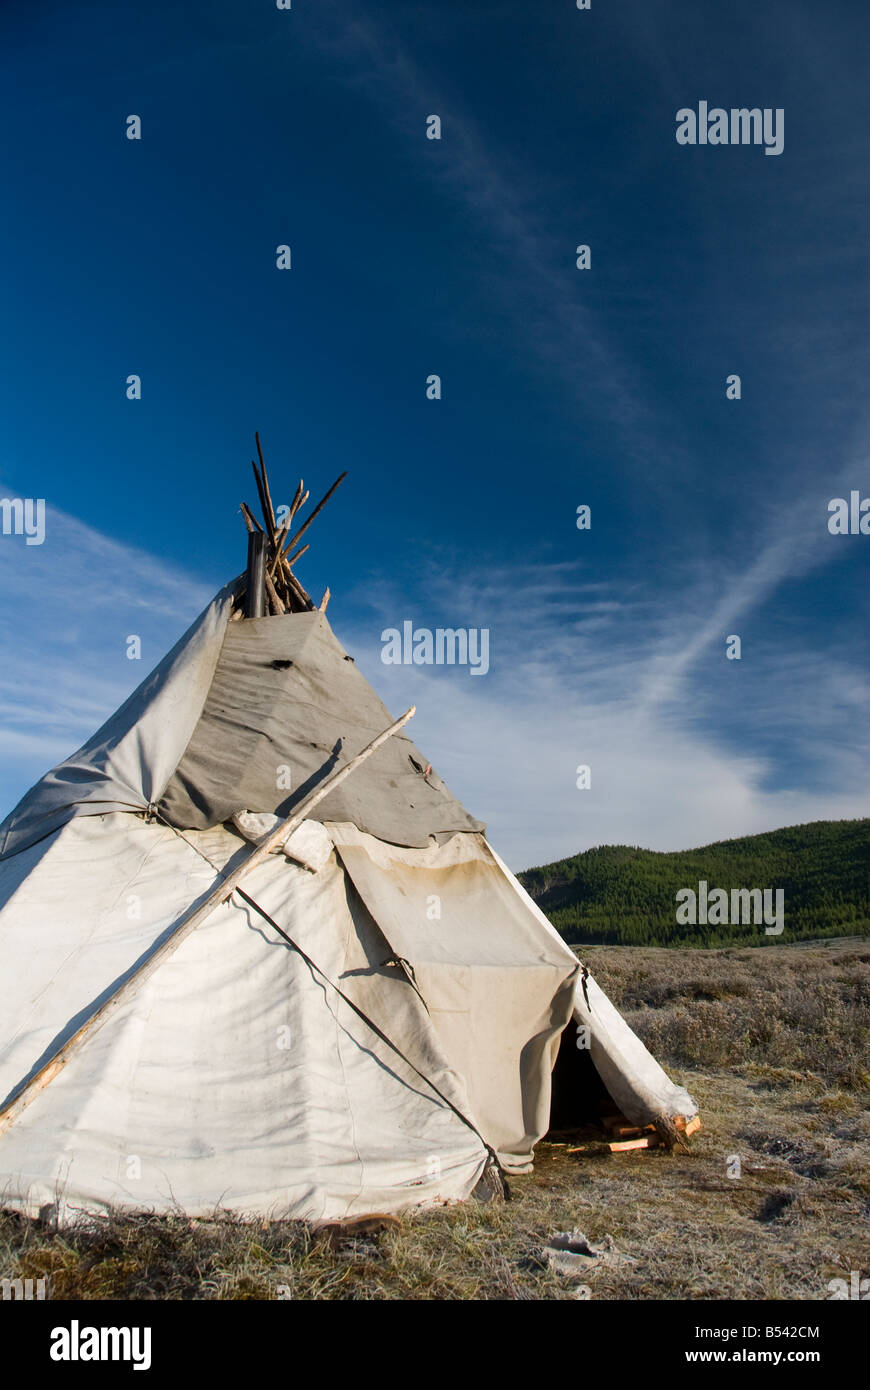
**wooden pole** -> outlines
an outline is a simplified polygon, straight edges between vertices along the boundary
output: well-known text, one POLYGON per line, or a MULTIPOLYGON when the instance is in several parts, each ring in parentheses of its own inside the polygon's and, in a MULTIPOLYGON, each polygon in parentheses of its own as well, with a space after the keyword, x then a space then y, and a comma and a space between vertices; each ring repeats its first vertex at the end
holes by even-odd
POLYGON ((261 508, 266 530, 273 542, 275 538, 274 518, 270 518, 270 510, 267 503, 266 495, 261 477, 257 465, 252 459, 251 464, 255 479, 261 504, 261 508))
POLYGON ((289 525, 289 516, 287 517, 277 533, 271 559, 271 572, 273 573, 278 563, 281 549, 286 538, 289 525))
POLYGON ((287 566, 292 567, 310 547, 308 542, 294 550, 292 554, 287 555, 280 557, 287 566))
POLYGON ((291 550, 311 524, 347 475, 345 470, 333 484, 299 529, 287 543, 285 549, 285 554, 291 550))
POLYGON ((247 528, 249 532, 253 530, 261 531, 262 529, 250 509, 245 502, 241 502, 240 507, 247 528))
POLYGON ((304 501, 303 494, 304 487, 303 482, 301 478, 299 484, 290 507, 288 520, 292 519, 296 512, 304 501))
POLYGON ((118 988, 80 1027, 31 1080, 23 1084, 0 1113, 0 1136, 8 1129, 23 1111, 58 1075, 87 1038, 93 1036, 136 992, 191 933, 222 903, 230 898, 243 877, 266 860, 269 854, 289 837, 307 817, 309 812, 414 716, 417 707, 412 706, 403 716, 382 732, 344 766, 333 771, 275 829, 264 836, 246 859, 215 888, 200 906, 188 909, 169 930, 144 962, 135 969, 118 988))
POLYGON ((268 571, 265 572, 265 583, 266 591, 273 608, 276 615, 283 615, 286 611, 285 606, 275 587, 272 579, 268 571))
POLYGON ((271 532, 273 545, 275 544, 276 528, 274 511, 265 463, 258 432, 255 432, 255 440, 259 459, 265 499, 265 504, 268 510, 266 516, 267 526, 271 532))
POLYGON ((301 605, 303 610, 312 610, 315 606, 313 601, 290 569, 285 566, 283 572, 289 591, 301 605))

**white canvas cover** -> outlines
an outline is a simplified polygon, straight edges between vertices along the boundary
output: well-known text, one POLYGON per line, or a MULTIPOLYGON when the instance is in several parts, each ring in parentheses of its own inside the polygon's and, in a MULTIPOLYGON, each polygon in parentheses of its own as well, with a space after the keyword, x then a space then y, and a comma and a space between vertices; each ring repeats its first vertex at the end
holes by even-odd
MULTIPOLYGON (((183 828, 209 829, 243 811, 285 814, 335 767, 353 757, 393 719, 337 639, 320 611, 230 622, 235 584, 222 590, 156 669, 85 745, 41 779, 0 825, 0 858, 23 849, 75 816, 158 806, 166 821, 183 828), (291 784, 276 775, 280 769, 289 770, 291 784)), ((432 838, 485 828, 462 808, 408 736, 402 731, 316 808, 316 820, 349 820, 373 834, 398 843, 425 847, 432 838)))
MULTIPOLYGON (((285 847, 245 878, 244 888, 299 949, 239 898, 214 910, 0 1135, 0 1202, 33 1214, 48 1205, 61 1214, 114 1207, 207 1214, 220 1207, 248 1214, 321 1220, 469 1196, 494 1150, 507 1171, 525 1171, 549 1122, 551 1070, 568 1020, 589 1025, 591 1061, 626 1115, 637 1123, 697 1110, 690 1096, 672 1083, 591 979, 579 977, 579 962, 409 741, 396 737, 347 780, 355 793, 328 799, 285 847), (371 833, 371 825, 400 826, 401 845, 371 833)), ((81 751, 45 777, 6 821, 0 865, 0 1108, 160 944, 180 917, 245 856, 276 807, 245 804, 238 789, 225 799, 234 823, 210 824, 209 797, 224 794, 213 774, 246 714, 227 679, 246 648, 259 654, 261 677, 246 684, 254 708, 248 723, 264 741, 286 738, 276 714, 282 693, 296 692, 283 717, 317 733, 324 746, 339 727, 347 759, 365 735, 367 721, 390 720, 372 691, 352 710, 349 695, 361 682, 320 614, 230 623, 229 585, 148 681, 81 751), (206 829, 148 818, 173 780, 176 808, 199 796, 206 829), (342 690, 337 713, 328 707, 328 673, 342 690), (228 627, 248 629, 227 647, 228 627)), ((267 800, 268 775, 247 785, 267 800)), ((268 759, 259 745, 251 757, 268 773, 268 759)))
MULTIPOLYGON (((218 1207, 243 1213, 319 1219, 466 1197, 488 1161, 485 1147, 471 1129, 248 907, 224 905, 190 936, 118 1014, 97 1032, 0 1138, 0 1203, 32 1213, 56 1205, 61 1216, 113 1206, 207 1215, 218 1207)), ((224 828, 180 836, 127 813, 75 818, 49 839, 0 865, 1 1016, 0 1089, 5 1096, 45 1060, 190 903, 211 888, 216 876, 191 845, 219 865, 250 846, 224 828)), ((391 949, 348 883, 335 855, 316 875, 277 855, 251 873, 246 889, 340 987, 387 1030, 389 1037, 462 1113, 471 1112, 464 1080, 452 1070, 419 998, 400 971, 381 969, 391 949)))

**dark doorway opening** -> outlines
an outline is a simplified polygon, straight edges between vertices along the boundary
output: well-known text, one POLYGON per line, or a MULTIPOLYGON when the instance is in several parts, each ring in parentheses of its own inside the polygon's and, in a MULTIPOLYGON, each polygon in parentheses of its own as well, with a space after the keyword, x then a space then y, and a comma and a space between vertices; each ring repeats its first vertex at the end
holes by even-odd
POLYGON ((613 1112, 616 1108, 593 1062, 588 1048, 577 1048, 578 1033, 575 1024, 569 1023, 562 1033, 558 1055, 553 1071, 550 1116, 550 1132, 570 1130, 600 1123, 603 1114, 613 1112))

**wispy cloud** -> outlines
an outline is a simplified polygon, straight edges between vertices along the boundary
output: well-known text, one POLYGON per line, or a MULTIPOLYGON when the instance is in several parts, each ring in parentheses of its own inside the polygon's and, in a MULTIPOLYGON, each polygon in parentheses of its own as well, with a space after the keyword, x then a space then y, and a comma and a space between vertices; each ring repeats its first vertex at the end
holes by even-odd
POLYGON ((327 4, 320 8, 321 27, 306 36, 328 55, 332 79, 340 78, 380 110, 406 151, 414 156, 417 175, 429 180, 475 226, 473 245, 487 248, 475 261, 477 284, 512 327, 521 359, 538 364, 548 383, 561 382, 565 406, 576 409, 579 381, 611 428, 615 449, 626 463, 642 469, 650 491, 666 491, 666 478, 690 474, 692 461, 681 443, 680 417, 663 406, 646 385, 642 361, 628 360, 619 339, 579 288, 584 276, 574 269, 574 246, 583 241, 584 210, 573 196, 567 208, 557 189, 543 187, 540 171, 528 169, 521 150, 497 149, 475 121, 458 85, 442 70, 423 69, 393 23, 358 14, 349 19, 345 10, 327 4), (440 148, 424 139, 423 119, 432 109, 442 116, 445 128, 440 148), (541 210, 556 205, 565 208, 558 220, 546 219, 541 210), (667 453, 656 447, 656 437, 668 437, 667 453))
MULTIPOLYGON (((178 568, 159 561, 144 551, 112 539, 58 509, 47 507, 45 543, 27 547, 22 536, 0 536, 0 625, 2 730, 0 734, 0 804, 4 814, 38 776, 85 741, 144 678, 212 596, 207 587, 178 568), (127 659, 127 639, 135 635, 141 640, 141 660, 127 659)), ((0 496, 11 495, 0 483, 0 496)))
MULTIPOLYGON (((785 579, 794 579, 846 558, 839 539, 831 536, 827 529, 828 512, 818 486, 809 495, 801 496, 757 521, 757 532, 768 537, 755 555, 744 559, 742 551, 717 566, 708 561, 703 569, 697 568, 692 581, 691 616, 686 615, 686 601, 659 605, 666 616, 663 636, 652 653, 640 694, 640 707, 645 710, 677 697, 684 679, 715 642, 721 643, 739 624, 770 598, 785 579)), ((848 463, 826 480, 832 495, 847 494, 857 475, 854 466, 848 463)))
POLYGON ((834 549, 793 542, 772 545, 746 575, 710 578, 702 567, 678 575, 672 589, 583 583, 581 566, 530 564, 454 577, 450 563, 434 564, 421 575, 416 604, 383 581, 365 593, 372 617, 349 634, 356 660, 393 709, 417 703, 414 737, 459 797, 488 824, 494 842, 516 868, 601 843, 634 843, 661 849, 680 848, 807 820, 860 816, 870 812, 864 767, 870 748, 870 693, 862 673, 843 655, 796 642, 785 651, 771 642, 756 644, 750 663, 726 662, 723 641, 735 619, 748 617, 796 567, 820 565, 834 549), (488 626, 491 630, 491 671, 475 679, 464 669, 382 665, 380 631, 409 619, 419 626, 488 626), (592 789, 578 791, 575 771, 581 763, 592 768, 592 789), (725 591, 706 611, 717 578, 725 591))
MULTIPOLYGON (((488 821, 493 841, 516 868, 608 841, 671 849, 802 820, 865 814, 869 808, 864 775, 870 724, 866 682, 846 658, 808 650, 762 648, 748 671, 736 722, 726 682, 705 680, 700 659, 711 622, 702 612, 709 585, 699 572, 693 584, 680 575, 663 625, 661 596, 640 583, 591 581, 583 563, 529 563, 456 573, 443 555, 431 550, 421 561, 413 593, 382 576, 357 594, 356 612, 364 598, 368 617, 337 629, 373 685, 392 708, 418 703, 413 736, 473 813, 488 821), (492 631, 491 672, 478 679, 459 669, 385 666, 379 659, 381 630, 407 618, 421 625, 488 626, 492 631), (783 740, 795 774, 784 782, 763 746, 774 729, 783 740), (592 766, 592 790, 576 789, 576 766, 592 766), (806 709, 816 711, 808 730, 806 709)), ((0 576, 5 600, 0 617, 2 728, 0 732, 0 793, 4 812, 42 772, 85 740, 153 667, 212 595, 186 574, 50 508, 45 546, 26 548, 19 537, 0 540, 0 576), (127 661, 125 644, 132 633, 143 639, 143 661, 127 661)), ((778 553, 731 600, 730 615, 761 601, 788 567, 778 553)))

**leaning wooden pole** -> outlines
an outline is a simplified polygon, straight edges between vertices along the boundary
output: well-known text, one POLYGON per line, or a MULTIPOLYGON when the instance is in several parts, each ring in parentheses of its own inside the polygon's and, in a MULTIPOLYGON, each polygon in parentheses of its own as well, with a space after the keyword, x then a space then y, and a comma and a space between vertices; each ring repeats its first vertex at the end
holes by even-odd
POLYGON ((136 992, 191 933, 222 903, 231 897, 242 878, 264 861, 273 850, 287 839, 308 815, 310 811, 414 716, 417 707, 412 706, 403 716, 382 732, 344 766, 333 771, 276 828, 261 839, 248 857, 216 887, 201 905, 187 910, 169 930, 160 943, 36 1074, 22 1086, 0 1113, 0 1134, 6 1131, 24 1110, 58 1075, 87 1038, 93 1036, 136 992))

